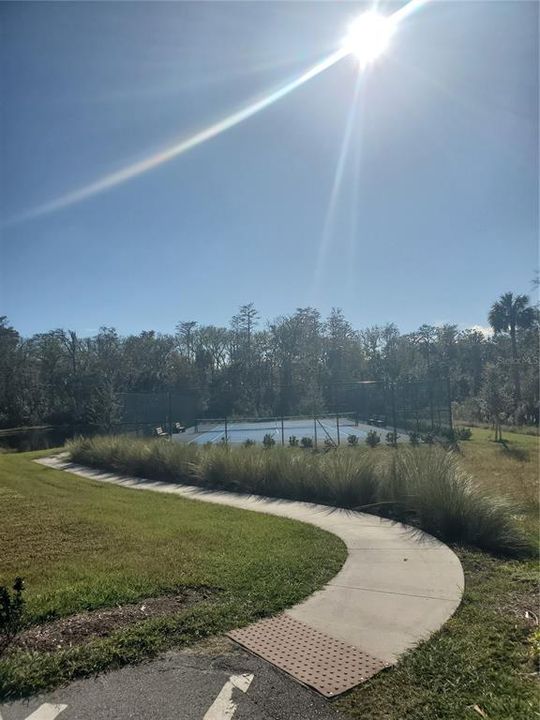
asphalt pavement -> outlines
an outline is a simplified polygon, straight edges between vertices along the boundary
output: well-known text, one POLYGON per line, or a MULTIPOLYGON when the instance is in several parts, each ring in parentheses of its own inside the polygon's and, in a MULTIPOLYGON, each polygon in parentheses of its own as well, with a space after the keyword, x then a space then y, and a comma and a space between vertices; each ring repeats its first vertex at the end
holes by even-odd
POLYGON ((181 651, 170 652, 153 661, 102 674, 92 678, 76 681, 53 692, 36 696, 28 700, 0 705, 0 717, 4 720, 81 720, 339 720, 344 717, 333 708, 331 703, 259 658, 246 652, 224 637, 181 651))

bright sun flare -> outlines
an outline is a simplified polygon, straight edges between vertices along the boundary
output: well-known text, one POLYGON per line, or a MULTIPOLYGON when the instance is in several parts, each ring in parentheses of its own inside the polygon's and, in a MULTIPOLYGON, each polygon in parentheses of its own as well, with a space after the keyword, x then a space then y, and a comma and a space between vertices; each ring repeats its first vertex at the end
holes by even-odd
POLYGON ((384 16, 372 11, 368 11, 359 16, 349 27, 347 36, 344 42, 344 48, 357 57, 362 69, 377 59, 387 48, 395 29, 395 24, 390 17, 384 16))

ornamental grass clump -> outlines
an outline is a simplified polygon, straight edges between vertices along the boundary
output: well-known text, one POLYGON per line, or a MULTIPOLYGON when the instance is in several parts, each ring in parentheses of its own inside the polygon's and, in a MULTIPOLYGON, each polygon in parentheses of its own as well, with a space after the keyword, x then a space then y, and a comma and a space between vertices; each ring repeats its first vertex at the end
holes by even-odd
POLYGON ((202 447, 153 439, 141 440, 124 437, 97 437, 70 442, 67 449, 75 462, 124 474, 271 497, 311 502, 366 511, 411 524, 447 542, 473 546, 491 552, 515 556, 527 553, 530 546, 515 521, 518 510, 507 501, 484 492, 460 466, 455 455, 435 446, 400 446, 375 452, 366 445, 342 448, 322 453, 299 447, 232 446, 220 443, 202 447))
POLYGON ((219 488, 237 492, 257 493, 260 485, 262 472, 262 465, 264 461, 264 451, 261 447, 236 448, 232 450, 230 446, 225 445, 219 446, 204 448, 197 470, 197 476, 199 483, 211 488, 219 488))
POLYGON ((515 522, 516 507, 504 499, 487 494, 476 485, 470 475, 461 468, 454 454, 435 447, 419 448, 400 448, 384 469, 381 484, 381 507, 396 519, 410 522, 431 534, 447 542, 473 546, 487 551, 514 556, 526 554, 530 549, 529 544, 515 522))
POLYGON ((331 504, 346 508, 361 508, 377 502, 379 494, 379 481, 377 475, 376 464, 372 454, 363 450, 353 452, 333 453, 325 455, 321 460, 329 494, 327 499, 331 504))
POLYGON ((314 461, 312 456, 307 457, 303 451, 277 447, 272 449, 270 453, 266 448, 209 447, 201 459, 198 476, 200 482, 208 486, 268 496, 317 502, 327 499, 329 495, 321 470, 321 466, 314 461))
POLYGON ((195 469, 199 464, 200 449, 194 445, 166 442, 162 440, 150 440, 134 439, 124 436, 103 436, 105 437, 81 438, 67 444, 66 449, 74 462, 101 469, 129 475, 182 482, 193 482, 196 475, 195 469))

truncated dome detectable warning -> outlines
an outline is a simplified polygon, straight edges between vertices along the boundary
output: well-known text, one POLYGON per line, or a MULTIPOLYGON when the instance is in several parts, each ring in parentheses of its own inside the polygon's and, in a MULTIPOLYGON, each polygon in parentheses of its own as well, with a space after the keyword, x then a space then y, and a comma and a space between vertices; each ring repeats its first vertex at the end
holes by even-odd
POLYGON ((243 647, 283 670, 302 683, 313 688, 326 697, 333 697, 342 693, 363 682, 389 665, 347 644, 337 640, 284 613, 273 618, 262 620, 245 628, 232 631, 227 635, 243 647))

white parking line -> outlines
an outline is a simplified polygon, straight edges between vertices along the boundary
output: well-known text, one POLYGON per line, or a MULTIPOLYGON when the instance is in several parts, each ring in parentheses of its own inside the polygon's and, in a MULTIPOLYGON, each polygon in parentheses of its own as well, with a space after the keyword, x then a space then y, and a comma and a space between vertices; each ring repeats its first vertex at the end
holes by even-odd
POLYGON ((231 720, 237 708, 237 706, 232 699, 232 692, 235 687, 246 693, 254 677, 253 674, 231 675, 229 679, 225 684, 211 706, 206 713, 203 720, 231 720))

